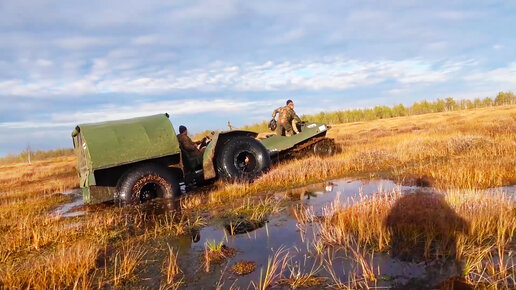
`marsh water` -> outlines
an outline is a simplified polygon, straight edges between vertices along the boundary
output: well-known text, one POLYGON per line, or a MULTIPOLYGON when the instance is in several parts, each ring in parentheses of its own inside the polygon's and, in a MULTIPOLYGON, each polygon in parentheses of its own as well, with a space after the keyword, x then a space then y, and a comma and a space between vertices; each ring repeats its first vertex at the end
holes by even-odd
MULTIPOLYGON (((293 210, 301 206, 313 209, 314 216, 321 216, 325 214, 324 208, 334 202, 351 204, 362 197, 384 192, 398 191, 408 194, 422 192, 432 193, 437 191, 431 188, 398 185, 389 180, 349 180, 343 179, 296 188, 270 195, 274 199, 285 204, 282 210, 269 216, 267 222, 261 227, 246 233, 233 235, 229 234, 224 223, 217 219, 210 219, 206 226, 189 236, 171 237, 164 236, 148 242, 148 260, 157 262, 147 262, 144 270, 139 275, 138 286, 158 288, 162 280, 162 261, 168 254, 168 244, 178 251, 178 263, 185 277, 184 287, 190 289, 213 289, 217 284, 224 289, 235 287, 246 289, 257 284, 267 267, 268 260, 277 251, 283 249, 283 254, 288 252, 289 262, 284 274, 287 278, 291 272, 307 274, 311 273, 327 280, 322 285, 333 285, 336 279, 345 282, 352 280, 354 276, 361 277, 362 269, 352 255, 341 249, 325 250, 322 255, 315 250, 318 239, 316 222, 299 225, 293 210), (211 265, 207 272, 202 260, 206 242, 221 243, 236 250, 236 255, 217 265, 211 265), (230 268, 239 261, 250 261, 256 263, 256 270, 241 277, 231 272, 230 268)), ((462 266, 454 261, 403 261, 386 253, 376 253, 365 257, 378 279, 373 286, 395 289, 429 289, 437 287, 440 282, 448 278, 460 275, 462 266)), ((62 216, 75 216, 85 213, 76 207, 82 203, 78 196, 70 203, 57 209, 53 212, 62 216)), ((516 196, 516 186, 487 190, 486 195, 491 191, 503 191, 512 196, 516 196)), ((149 207, 157 206, 150 202, 149 207)), ((287 286, 275 286, 281 288, 287 286)))

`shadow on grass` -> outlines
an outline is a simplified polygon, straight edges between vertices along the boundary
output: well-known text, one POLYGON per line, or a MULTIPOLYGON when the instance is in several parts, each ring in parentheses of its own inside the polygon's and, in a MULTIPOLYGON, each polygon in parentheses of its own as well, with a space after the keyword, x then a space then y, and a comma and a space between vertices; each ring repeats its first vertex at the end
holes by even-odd
POLYGON ((454 210, 449 206, 442 195, 436 194, 417 193, 404 195, 395 204, 385 221, 386 227, 391 233, 391 255, 405 261, 410 260, 417 261, 423 259, 447 259, 455 256, 457 237, 458 233, 464 233, 468 231, 468 224, 463 218, 456 214, 454 210))

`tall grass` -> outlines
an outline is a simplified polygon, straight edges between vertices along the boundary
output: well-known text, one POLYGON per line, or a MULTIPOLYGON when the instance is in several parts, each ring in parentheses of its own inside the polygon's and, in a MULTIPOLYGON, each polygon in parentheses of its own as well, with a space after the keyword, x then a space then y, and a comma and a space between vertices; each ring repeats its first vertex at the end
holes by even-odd
POLYGON ((347 176, 376 177, 392 178, 407 184, 423 183, 439 188, 458 188, 467 189, 497 187, 516 183, 516 152, 515 148, 516 136, 516 105, 464 111, 435 114, 430 118, 426 116, 414 116, 367 122, 336 125, 329 132, 329 137, 334 138, 343 149, 342 153, 326 158, 312 157, 280 163, 252 184, 220 184, 217 190, 210 194, 208 203, 215 204, 228 202, 234 198, 259 192, 277 190, 347 176))
MULTIPOLYGON (((455 226, 421 220, 426 235, 422 235, 421 229, 410 229, 408 221, 390 214, 401 197, 395 192, 362 201, 352 207, 330 209, 332 219, 324 220, 322 237, 326 244, 342 245, 350 242, 352 236, 361 246, 384 252, 393 249, 393 244, 401 252, 410 247, 421 249, 421 257, 451 256, 464 261, 464 274, 470 282, 510 285, 510 278, 514 279, 514 267, 511 263, 515 227, 514 204, 498 193, 485 194, 478 189, 516 184, 516 105, 386 119, 367 122, 335 125, 328 133, 343 149, 342 153, 328 158, 311 157, 279 163, 252 184, 218 183, 207 197, 194 196, 181 199, 180 206, 185 213, 169 213, 156 216, 147 215, 136 207, 132 209, 106 208, 92 208, 90 213, 83 217, 63 218, 50 214, 55 207, 74 198, 61 193, 77 186, 76 159, 72 155, 33 161, 31 165, 20 163, 11 163, 0 166, 0 288, 79 288, 112 287, 138 276, 138 264, 143 262, 137 251, 124 251, 126 243, 138 243, 164 235, 187 235, 205 225, 206 219, 200 218, 198 209, 236 205, 233 214, 261 220, 279 209, 274 200, 262 201, 262 206, 253 199, 244 199, 244 203, 238 203, 238 198, 261 192, 268 192, 344 176, 375 177, 393 178, 412 185, 423 181, 446 192, 440 201, 424 199, 439 212, 445 211, 444 203, 455 215, 455 226), (411 237, 411 244, 400 243, 395 236, 401 234, 411 237), (397 221, 402 221, 399 227, 385 225, 388 216, 397 221)), ((283 263, 282 256, 272 260, 269 269, 264 272, 257 288, 265 288, 278 281, 273 268, 279 269, 283 263)), ((308 211, 298 211, 298 220, 308 222, 313 221, 308 211)), ((317 252, 323 252, 323 246, 318 243, 317 252)), ((408 207, 417 201, 407 201, 408 207)))
POLYGON ((260 271, 260 279, 256 285, 253 281, 252 285, 255 289, 264 290, 269 288, 279 281, 283 276, 284 271, 288 265, 289 257, 289 253, 287 249, 283 247, 281 247, 274 252, 273 255, 268 257, 266 268, 262 268, 260 271))
POLYGON ((366 247, 372 251, 389 252, 394 256, 404 259, 443 259, 451 258, 464 262, 463 273, 469 282, 477 285, 482 282, 495 285, 509 286, 514 284, 514 236, 516 229, 516 205, 512 199, 501 192, 488 193, 478 190, 449 190, 442 194, 423 194, 403 195, 397 191, 381 193, 374 196, 365 198, 352 205, 346 206, 334 206, 326 210, 334 214, 326 215, 321 223, 320 236, 326 244, 354 248, 355 242, 359 247, 366 247))

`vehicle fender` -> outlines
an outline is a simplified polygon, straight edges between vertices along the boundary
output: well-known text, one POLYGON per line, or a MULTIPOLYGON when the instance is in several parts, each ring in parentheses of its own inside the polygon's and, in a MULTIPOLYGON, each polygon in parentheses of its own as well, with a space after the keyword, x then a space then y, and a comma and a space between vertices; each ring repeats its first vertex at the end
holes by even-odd
POLYGON ((212 137, 212 141, 207 146, 203 156, 203 171, 204 179, 207 180, 212 179, 216 177, 215 161, 215 157, 217 153, 217 150, 223 146, 234 137, 245 136, 256 138, 259 133, 249 131, 239 130, 233 130, 229 131, 217 133, 212 137))

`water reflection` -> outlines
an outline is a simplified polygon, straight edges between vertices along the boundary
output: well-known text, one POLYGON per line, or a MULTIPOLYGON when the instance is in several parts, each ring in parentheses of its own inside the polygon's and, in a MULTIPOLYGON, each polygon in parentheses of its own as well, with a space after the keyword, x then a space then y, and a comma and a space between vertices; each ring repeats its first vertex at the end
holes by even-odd
MULTIPOLYGON (((430 228, 435 229, 436 235, 445 236, 446 243, 440 245, 430 244, 430 248, 440 246, 442 251, 452 255, 457 233, 467 231, 467 224, 455 214, 442 198, 431 194, 439 191, 434 189, 399 185, 390 180, 363 181, 359 180, 337 180, 288 190, 274 194, 277 199, 287 201, 289 209, 269 217, 268 221, 259 224, 247 225, 243 222, 229 225, 223 221, 211 220, 210 225, 200 229, 194 229, 179 237, 162 237, 166 243, 158 244, 153 250, 158 251, 157 256, 165 257, 169 248, 162 245, 169 244, 179 251, 181 268, 185 275, 187 287, 192 289, 209 288, 216 284, 219 279, 228 279, 228 285, 247 289, 251 281, 260 281, 260 269, 266 270, 268 258, 280 247, 288 248, 291 262, 300 265, 313 265, 321 257, 313 252, 313 245, 319 241, 316 222, 303 225, 302 231, 293 209, 300 207, 312 208, 314 213, 320 217, 323 213, 323 208, 333 202, 344 204, 352 204, 359 201, 364 197, 395 190, 407 194, 396 203, 384 224, 393 231, 404 231, 403 226, 416 228, 425 225, 417 234, 421 234, 430 228), (237 249, 238 255, 208 273, 204 273, 200 265, 206 241, 222 242, 229 247, 237 249), (238 261, 252 261, 256 263, 257 270, 243 277, 237 277, 223 270, 234 265, 238 261), (428 208, 438 208, 434 213, 428 208)), ((392 239, 392 255, 376 253, 371 259, 372 266, 388 279, 377 282, 379 287, 421 288, 436 287, 439 282, 451 276, 461 274, 455 263, 433 264, 416 263, 407 259, 409 251, 405 239, 392 239)), ((166 217, 173 217, 172 222, 179 222, 187 210, 183 210, 179 201, 157 200, 127 209, 128 217, 131 210, 138 212, 130 224, 145 226, 166 217)), ((336 252, 333 265, 341 280, 346 282, 350 271, 356 271, 356 262, 342 253, 336 252)), ((425 245, 413 245, 419 252, 421 256, 425 256, 425 245)), ((323 268, 318 275, 329 276, 323 268)), ((160 269, 154 275, 161 275, 160 269)), ((400 234, 393 236, 408 237, 400 234)), ((61 214, 67 210, 61 209, 61 214)))

